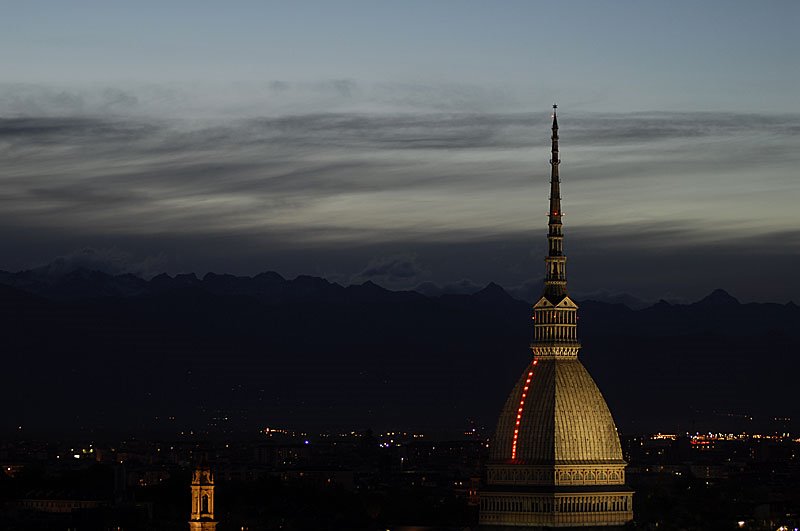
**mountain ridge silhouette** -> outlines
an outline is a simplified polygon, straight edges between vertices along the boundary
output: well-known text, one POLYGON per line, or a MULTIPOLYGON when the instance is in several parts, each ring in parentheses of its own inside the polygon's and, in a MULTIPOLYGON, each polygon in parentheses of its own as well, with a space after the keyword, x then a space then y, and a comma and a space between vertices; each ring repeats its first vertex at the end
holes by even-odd
MULTIPOLYGON (((431 297, 412 291, 390 291, 370 282, 345 287, 321 278, 302 275, 290 280, 272 271, 246 278, 222 274, 159 276, 149 279, 81 270, 52 278, 32 272, 0 273, 0 332, 4 339, 3 360, 8 378, 0 394, 11 414, 0 423, 0 432, 13 433, 21 424, 28 433, 87 434, 179 433, 180 429, 220 433, 251 431, 267 424, 319 429, 342 427, 397 427, 456 431, 472 419, 490 431, 506 395, 530 358, 530 304, 516 299, 495 283, 471 295, 444 294, 431 297), (224 427, 212 419, 230 417, 224 427)), ((622 432, 728 427, 770 429, 769 418, 800 414, 791 390, 800 369, 800 308, 795 304, 740 303, 728 294, 715 292, 692 304, 659 303, 640 310, 597 301, 580 301, 579 335, 584 346, 580 356, 606 397, 622 432), (749 426, 731 425, 731 413, 755 418, 749 426)))

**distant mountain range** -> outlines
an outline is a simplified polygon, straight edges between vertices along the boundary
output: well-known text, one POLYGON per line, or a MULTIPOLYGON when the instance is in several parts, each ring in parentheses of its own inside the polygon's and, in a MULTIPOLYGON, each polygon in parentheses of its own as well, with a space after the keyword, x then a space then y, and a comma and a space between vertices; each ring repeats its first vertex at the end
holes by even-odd
MULTIPOLYGON (((0 272, 0 332, 4 370, 1 396, 6 414, 0 419, 0 434, 102 435, 204 431, 221 434, 272 426, 318 429, 389 427, 451 432, 474 425, 490 430, 504 399, 529 357, 530 307, 494 283, 471 295, 428 295, 407 291, 389 291, 370 282, 346 287, 307 275, 288 280, 273 271, 246 278, 229 275, 159 275, 149 280, 80 269, 55 276, 44 271, 0 272)), ((796 397, 800 360, 800 308, 794 304, 742 304, 721 289, 695 303, 682 305, 663 302, 636 311, 622 304, 580 300, 581 358, 608 400, 621 431, 736 429, 778 430, 799 427, 800 401, 796 397)))

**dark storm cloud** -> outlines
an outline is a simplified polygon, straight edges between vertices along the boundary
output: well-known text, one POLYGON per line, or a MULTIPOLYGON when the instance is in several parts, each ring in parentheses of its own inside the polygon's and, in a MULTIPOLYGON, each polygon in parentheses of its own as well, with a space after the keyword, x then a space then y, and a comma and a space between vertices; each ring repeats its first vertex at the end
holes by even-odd
MULTIPOLYGON (((85 118, 34 118, 0 119, 0 135, 6 150, 27 149, 43 144, 83 149, 82 157, 109 147, 123 159, 119 162, 134 164, 137 160, 124 161, 124 157, 203 154, 223 165, 234 153, 237 159, 254 159, 254 164, 268 165, 276 160, 285 160, 301 167, 310 149, 323 153, 351 150, 354 156, 362 150, 385 155, 384 151, 405 150, 420 151, 528 148, 543 135, 532 136, 531 131, 541 129, 543 121, 524 114, 505 115, 442 114, 409 116, 405 115, 317 114, 245 120, 214 126, 187 128, 185 123, 169 123, 165 121, 85 118), (261 154, 248 152, 248 148, 262 149, 261 154)), ((675 139, 726 136, 749 132, 793 137, 800 131, 800 117, 788 118, 708 115, 698 118, 694 115, 666 115, 658 119, 631 115, 620 118, 578 117, 570 129, 570 150, 597 143, 610 143, 621 149, 627 145, 675 139)), ((175 162, 166 172, 181 172, 180 164, 196 169, 197 162, 188 158, 175 162)), ((139 159, 139 164, 146 165, 151 161, 139 159)), ((218 172, 222 167, 213 167, 209 170, 218 172)))
POLYGON ((92 118, 56 117, 47 117, 43 118, 0 118, 0 141, 10 142, 12 147, 23 143, 27 146, 31 144, 92 145, 104 143, 126 142, 140 140, 150 137, 159 131, 160 127, 156 124, 127 121, 115 121, 92 118))
MULTIPOLYGON (((159 254, 165 247, 179 249, 180 258, 167 257, 167 267, 253 272, 271 267, 250 265, 256 248, 314 250, 295 261, 297 272, 318 273, 301 267, 343 247, 360 250, 333 271, 345 278, 372 278, 415 285, 431 279, 410 275, 423 267, 368 263, 373 257, 413 253, 434 278, 450 266, 456 278, 474 278, 478 287, 493 279, 505 284, 519 297, 535 292, 524 284, 536 269, 505 271, 506 280, 479 272, 506 268, 496 253, 480 252, 456 260, 443 257, 433 267, 419 249, 460 242, 476 248, 499 237, 513 239, 515 252, 528 253, 520 242, 530 241, 530 205, 546 194, 549 117, 524 113, 387 113, 337 112, 230 119, 185 120, 172 116, 86 114, 0 118, 0 222, 9 232, 2 238, 13 261, 0 267, 27 267, 86 246, 135 248, 137 255, 159 254), (72 247, 33 253, 34 241, 68 241, 72 247), (227 265, 202 250, 210 237, 227 265)), ((571 246, 587 254, 599 240, 609 249, 650 253, 693 248, 701 255, 748 252, 782 230, 784 241, 798 242, 786 221, 788 195, 783 193, 797 164, 800 117, 713 113, 660 113, 613 115, 564 115, 561 132, 566 183, 586 182, 569 190, 570 205, 580 202, 580 212, 598 211, 570 228, 571 246), (617 223, 597 223, 614 219, 607 206, 633 203, 650 200, 650 208, 617 223), (709 203, 690 217, 681 212, 685 199, 709 203), (769 208, 746 210, 758 193, 769 198, 769 208), (745 170, 758 178, 731 180, 745 170), (729 221, 736 208, 743 210, 737 223, 729 221), (714 204, 724 195, 736 194, 728 203, 714 204)), ((143 98, 125 93, 107 96, 141 107, 143 98)), ((621 284, 588 286, 584 289, 628 289, 621 284)), ((80 98, 63 97, 80 109, 80 98)), ((792 253, 777 244, 773 252, 792 253)), ((292 85, 270 89, 292 92, 292 85)), ((437 287, 449 283, 439 276, 437 287)), ((605 261, 600 252, 592 260, 605 261)), ((356 93, 359 87, 341 88, 356 93)))
MULTIPOLYGON (((56 202, 85 199, 87 203, 103 197, 136 202, 148 196, 240 194, 269 195, 293 195, 296 201, 338 193, 445 186, 450 184, 479 189, 496 186, 496 181, 460 168, 456 173, 443 164, 414 169, 419 163, 390 153, 397 150, 443 150, 510 149, 531 145, 532 139, 503 133, 534 121, 527 115, 465 115, 405 116, 310 115, 251 120, 189 130, 162 122, 77 118, 32 118, 0 120, 0 139, 3 153, 10 159, 5 187, 12 196, 27 192, 41 207, 48 197, 56 202), (321 153, 335 156, 316 160, 308 156, 321 153), (375 153, 383 157, 359 157, 366 152, 375 153), (403 175, 397 175, 401 168, 412 169, 403 175), (25 178, 14 180, 14 174, 22 174, 25 178)), ((681 115, 658 127, 637 125, 642 118, 624 117, 625 126, 610 129, 618 132, 614 142, 686 137, 689 117, 681 115), (639 129, 650 133, 629 135, 623 131, 639 129)), ((761 129, 769 119, 753 120, 740 117, 721 118, 715 115, 705 127, 690 125, 693 136, 703 131, 719 134, 721 125, 729 124, 737 132, 748 124, 761 129)), ((578 120, 578 138, 589 140, 605 136, 599 118, 578 120)), ((630 164, 625 168, 607 171, 613 177, 640 171, 638 164, 630 164)), ((783 118, 770 131, 793 131, 783 118)), ((521 171, 508 183, 528 178, 521 171)), ((590 178, 602 178, 596 167, 590 178)), ((102 207, 102 203, 93 202, 93 208, 102 207)))
POLYGON ((81 269, 92 271, 99 271, 114 275, 129 273, 146 278, 153 276, 163 270, 164 264, 163 256, 153 256, 142 259, 137 259, 130 254, 114 248, 101 249, 85 248, 58 257, 37 269, 38 273, 56 277, 81 269))
POLYGON ((511 139, 503 139, 501 134, 505 128, 526 122, 524 116, 447 115, 443 114, 420 116, 395 115, 379 116, 352 114, 317 114, 257 120, 246 125, 261 135, 270 132, 278 133, 273 137, 276 141, 292 144, 299 143, 312 146, 367 147, 377 149, 463 149, 493 147, 512 147, 511 139))
POLYGON ((407 281, 417 277, 423 272, 413 257, 404 257, 392 257, 377 259, 370 262, 366 268, 357 275, 357 278, 366 279, 378 279, 390 281, 407 281))
POLYGON ((610 250, 623 250, 629 248, 648 249, 656 253, 667 253, 676 248, 693 249, 700 255, 712 250, 719 255, 740 253, 744 250, 766 256, 777 254, 792 256, 800 256, 800 229, 758 231, 757 233, 743 233, 726 227, 710 227, 706 232, 700 233, 695 229, 703 222, 699 219, 689 219, 672 221, 655 221, 648 223, 640 223, 633 226, 622 224, 598 224, 570 229, 570 237, 580 240, 580 247, 610 250))
MULTIPOLYGON (((0 136, 7 141, 88 144, 100 142, 158 140, 140 147, 151 153, 178 151, 202 151, 231 147, 242 148, 267 144, 288 147, 290 154, 301 148, 361 148, 395 150, 448 150, 489 148, 510 149, 540 144, 541 130, 547 131, 548 120, 529 114, 471 114, 467 113, 410 115, 406 114, 373 115, 356 113, 342 114, 328 113, 239 120, 221 125, 189 128, 186 123, 144 118, 139 119, 78 117, 33 117, 0 119, 0 136)), ((727 136, 753 132, 788 137, 800 135, 800 116, 737 115, 713 113, 671 114, 662 113, 653 115, 579 116, 572 119, 569 128, 562 127, 561 136, 567 135, 572 149, 582 145, 609 144, 620 147, 667 140, 727 136)))
POLYGON ((760 132, 777 135, 800 135, 800 117, 793 115, 763 115, 759 114, 708 112, 678 113, 655 112, 608 115, 599 114, 579 117, 568 129, 571 141, 580 144, 624 145, 674 139, 686 139, 735 135, 756 132, 760 132))
MULTIPOLYGON (((419 166, 419 160, 405 158, 403 151, 518 149, 533 144, 530 132, 537 121, 527 115, 461 115, 379 116, 339 114, 294 116, 248 120, 187 130, 184 124, 88 118, 25 118, 0 120, 0 139, 10 175, 25 174, 26 185, 16 181, 10 192, 22 192, 28 187, 40 194, 50 185, 51 191, 76 198, 83 192, 92 200, 92 189, 113 187, 136 198, 134 188, 147 188, 153 192, 189 192, 193 195, 210 195, 223 193, 298 194, 309 197, 339 193, 376 190, 439 187, 452 184, 480 189, 497 186, 496 181, 460 167, 455 172, 442 163, 419 166), (510 134, 525 127, 527 134, 510 134), (405 167, 411 170, 402 175, 397 173, 405 167)), ((578 118, 573 128, 570 149, 605 141, 622 149, 626 144, 669 139, 737 134, 747 129, 788 136, 796 134, 798 119, 763 117, 711 115, 693 119, 688 115, 645 117, 632 115, 621 118, 578 118)), ((607 160, 596 165, 590 178, 618 177, 643 171, 636 161, 615 169, 605 168, 607 160)), ((528 177, 520 171, 505 184, 517 183, 528 177)), ((679 166, 688 162, 678 158, 664 163, 679 166)), ((704 154, 716 164, 722 163, 714 153, 704 154)), ((647 148, 635 151, 640 158, 648 154, 647 148)), ((577 171, 574 179, 586 178, 577 171)), ((759 145, 752 145, 753 150, 764 149, 759 145)))
MULTIPOLYGON (((500 145, 490 138, 500 126, 497 117, 485 120, 488 124, 474 125, 474 118, 372 117, 353 115, 317 115, 251 120, 191 129, 161 121, 85 118, 29 118, 0 120, 0 153, 8 163, 1 185, 5 201, 13 198, 16 209, 35 208, 42 217, 50 211, 63 215, 63 209, 71 205, 85 211, 105 210, 113 205, 118 216, 126 216, 125 201, 135 208, 170 199, 231 196, 255 198, 265 202, 255 208, 304 204, 337 194, 444 186, 453 182, 466 186, 486 187, 485 180, 472 180, 467 173, 450 173, 445 166, 428 164, 422 171, 403 171, 420 163, 388 154, 393 150, 486 147, 500 145)), ((248 208, 240 205, 238 213, 248 208)))

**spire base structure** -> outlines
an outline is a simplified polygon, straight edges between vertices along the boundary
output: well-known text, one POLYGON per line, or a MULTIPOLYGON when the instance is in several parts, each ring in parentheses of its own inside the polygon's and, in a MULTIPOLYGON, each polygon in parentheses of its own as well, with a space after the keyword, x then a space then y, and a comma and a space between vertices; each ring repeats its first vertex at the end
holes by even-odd
POLYGON ((544 259, 546 266, 543 295, 533 307, 534 328, 531 348, 535 359, 568 359, 577 358, 580 347, 577 337, 577 314, 578 306, 570 298, 567 291, 566 260, 563 244, 563 230, 559 167, 560 163, 558 125, 556 110, 558 105, 553 105, 550 165, 551 169, 548 221, 548 252, 544 259))
POLYGON ((548 252, 545 258, 546 272, 542 296, 533 306, 533 337, 530 346, 533 357, 509 395, 499 417, 495 433, 491 442, 486 484, 480 493, 479 528, 492 531, 551 528, 555 527, 588 529, 624 525, 633 519, 632 492, 625 484, 625 463, 614 421, 601 393, 578 357, 581 346, 577 336, 578 305, 568 296, 563 241, 558 142, 558 124, 554 105, 551 155, 550 202, 548 216, 548 252))

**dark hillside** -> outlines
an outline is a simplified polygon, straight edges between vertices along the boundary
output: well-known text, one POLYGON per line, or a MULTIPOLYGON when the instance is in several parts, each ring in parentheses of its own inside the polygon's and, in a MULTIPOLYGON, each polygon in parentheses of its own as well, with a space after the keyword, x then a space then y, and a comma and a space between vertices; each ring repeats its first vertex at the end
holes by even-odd
MULTIPOLYGON (((346 287, 306 275, 289 281, 272 272, 253 277, 161 275, 147 281, 127 275, 115 277, 95 272, 77 271, 60 279, 41 279, 30 273, 0 274, 0 329, 3 339, 4 384, 0 396, 9 415, 3 416, 2 432, 14 432, 21 424, 26 433, 135 433, 191 430, 221 433, 274 425, 308 428, 363 427, 459 430, 473 420, 490 428, 508 390, 529 358, 530 309, 493 283, 474 295, 447 295, 431 298, 412 292, 391 292, 371 283, 346 287)), ((622 305, 588 301, 581 304, 580 334, 584 347, 581 357, 603 391, 622 430, 768 428, 772 417, 799 415, 791 379, 800 372, 800 310, 796 305, 741 304, 723 292, 717 292, 692 305, 659 304, 636 312, 622 305)))

